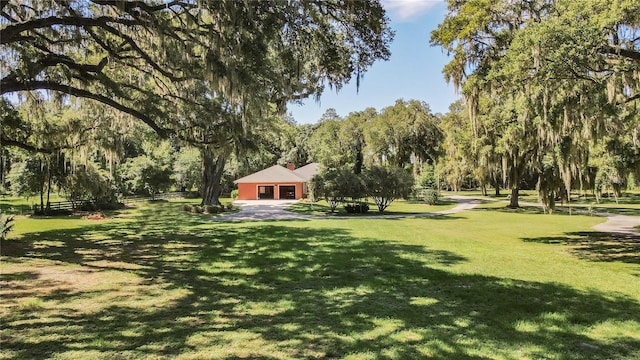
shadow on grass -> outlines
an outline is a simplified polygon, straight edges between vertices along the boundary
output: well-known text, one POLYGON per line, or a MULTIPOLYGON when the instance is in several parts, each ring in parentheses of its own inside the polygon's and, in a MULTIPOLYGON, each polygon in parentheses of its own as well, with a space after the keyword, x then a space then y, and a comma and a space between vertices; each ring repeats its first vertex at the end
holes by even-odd
POLYGON ((636 235, 616 233, 605 233, 593 231, 587 231, 583 232, 571 232, 563 236, 532 238, 524 238, 523 241, 528 242, 535 242, 549 244, 568 245, 572 247, 571 252, 576 256, 582 259, 592 261, 613 261, 640 264, 640 240, 636 235))
POLYGON ((44 277, 40 261, 52 261, 59 276, 55 291, 42 291, 34 304, 4 303, 10 311, 3 312, 2 349, 6 358, 39 358, 55 356, 141 358, 187 356, 230 359, 341 358, 350 355, 390 358, 482 359, 500 357, 558 358, 569 359, 600 358, 630 358, 639 355, 640 343, 636 338, 619 338, 614 342, 600 342, 585 335, 590 329, 606 322, 622 322, 637 318, 640 306, 636 300, 613 294, 577 290, 557 284, 530 282, 448 272, 441 267, 467 261, 454 253, 355 236, 347 229, 335 227, 295 227, 296 223, 221 224, 204 227, 158 208, 143 212, 131 222, 97 224, 79 229, 50 231, 6 242, 20 244, 2 248, 2 257, 12 263, 39 262, 30 270, 17 271, 4 280, 13 286, 32 295, 40 286, 33 276, 44 277), (135 277, 140 282, 104 291, 98 277, 90 287, 91 276, 116 270, 108 281, 115 282, 119 277, 135 277), (64 275, 84 268, 87 277, 83 284, 65 285, 64 275), (596 350, 582 346, 586 343, 597 346, 596 350))
MULTIPOLYGON (((324 204, 305 202, 296 202, 285 209, 288 211, 301 214, 321 216, 329 216, 355 218, 360 217, 377 216, 382 217, 390 215, 407 215, 407 216, 431 213, 438 211, 441 208, 429 209, 430 206, 423 201, 413 200, 405 200, 400 202, 394 202, 382 213, 379 212, 377 206, 374 202, 366 202, 369 206, 369 211, 365 213, 351 213, 347 212, 344 205, 339 205, 332 213, 329 206, 324 204), (413 211, 406 211, 406 204, 422 206, 426 209, 420 209, 413 211)), ((443 199, 438 202, 437 206, 444 206, 458 204, 454 201, 449 199, 443 199)))

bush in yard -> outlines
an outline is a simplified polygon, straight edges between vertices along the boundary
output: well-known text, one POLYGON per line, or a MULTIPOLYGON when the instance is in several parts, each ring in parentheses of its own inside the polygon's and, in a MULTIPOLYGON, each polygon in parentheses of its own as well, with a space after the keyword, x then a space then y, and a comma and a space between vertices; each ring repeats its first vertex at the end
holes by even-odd
POLYGON ((212 214, 216 214, 222 211, 221 210, 218 206, 211 205, 207 205, 206 207, 207 213, 212 214))
POLYGON ((197 205, 193 207, 193 212, 196 213, 200 214, 203 213, 204 210, 202 206, 197 205))
POLYGON ((353 204, 349 204, 345 205, 345 210, 349 213, 367 213, 369 210, 369 205, 366 203, 355 203, 353 204))
POLYGON ((193 206, 189 204, 186 204, 182 206, 183 211, 189 212, 192 212, 193 210, 193 206))
POLYGON ((314 197, 324 197, 329 205, 331 212, 334 212, 339 204, 349 198, 355 203, 357 199, 361 199, 365 194, 364 185, 361 178, 349 169, 342 168, 340 169, 330 169, 322 172, 315 176, 311 181, 311 187, 314 193, 314 197))
POLYGON ((235 189, 231 191, 230 195, 233 200, 236 200, 238 198, 239 190, 237 189, 235 189))
POLYGON ((411 194, 413 185, 413 177, 408 171, 402 168, 394 167, 373 166, 362 173, 366 191, 368 196, 372 197, 378 208, 378 210, 381 214, 395 199, 401 198, 405 198, 411 194))
POLYGON ((420 174, 416 180, 417 186, 422 189, 427 188, 437 188, 437 179, 435 170, 435 166, 430 164, 425 164, 422 168, 420 174))
POLYGON ((425 203, 429 205, 437 205, 440 200, 441 196, 437 189, 424 189, 423 192, 423 198, 425 203))

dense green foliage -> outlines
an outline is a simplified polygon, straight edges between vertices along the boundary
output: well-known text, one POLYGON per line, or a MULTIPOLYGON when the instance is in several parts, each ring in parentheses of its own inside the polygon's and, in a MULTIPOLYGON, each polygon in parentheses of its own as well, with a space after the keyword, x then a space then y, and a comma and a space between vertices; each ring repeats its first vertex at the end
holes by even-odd
MULTIPOLYGON (((220 195, 224 168, 232 153, 242 153, 255 146, 255 135, 260 133, 262 121, 283 113, 288 102, 321 95, 326 85, 338 89, 354 77, 358 80, 375 61, 387 59, 390 55, 388 47, 393 35, 381 4, 376 0, 354 2, 326 1, 288 2, 236 1, 232 0, 123 2, 97 1, 34 2, 30 4, 12 0, 2 2, 0 38, 3 48, 0 64, 4 70, 0 86, 2 116, 12 121, 2 121, 2 145, 13 145, 30 151, 50 153, 64 148, 75 149, 80 145, 44 147, 26 129, 44 123, 42 118, 33 119, 20 115, 9 100, 25 104, 23 95, 40 103, 49 101, 84 111, 94 108, 101 109, 97 114, 113 125, 117 116, 141 121, 160 136, 197 146, 203 159, 202 188, 203 204, 216 204, 220 195)), ((47 132, 45 139, 70 135, 58 129, 47 132)), ((99 140, 112 135, 102 133, 99 140)), ((85 135, 84 130, 73 134, 85 135)), ((153 178, 162 172, 154 171, 153 178)))
POLYGON ((503 179, 512 191, 512 206, 517 207, 518 191, 529 176, 537 178, 537 188, 541 202, 552 211, 556 198, 570 200, 570 193, 573 188, 601 190, 607 184, 618 194, 626 184, 629 173, 640 171, 640 116, 638 112, 640 93, 640 6, 637 1, 567 0, 514 2, 510 1, 477 1, 463 2, 450 0, 446 18, 432 34, 432 44, 441 46, 454 56, 444 69, 445 76, 461 89, 467 101, 468 115, 462 115, 456 108, 456 115, 448 118, 450 134, 446 131, 448 152, 447 175, 458 184, 465 173, 470 173, 482 183, 493 182, 497 187, 496 174, 501 171, 503 179), (616 138, 612 143, 606 137, 616 138), (609 145, 598 145, 603 141, 609 145))
POLYGON ((231 1, 113 2, 98 1, 24 5, 16 1, 2 1, 2 95, 2 187, 24 196, 39 196, 41 209, 45 208, 52 191, 68 192, 69 199, 92 198, 106 182, 116 195, 150 194, 170 189, 199 191, 203 205, 218 205, 220 196, 233 190, 233 180, 275 164, 320 162, 326 169, 348 169, 358 176, 378 165, 411 168, 418 197, 425 188, 455 190, 478 187, 485 196, 490 186, 498 196, 502 188, 511 190, 511 207, 518 207, 520 189, 536 189, 539 200, 550 213, 558 202, 573 202, 572 191, 591 192, 598 202, 610 192, 617 198, 640 179, 640 55, 639 4, 630 0, 542 1, 449 1, 446 18, 432 34, 431 42, 453 55, 443 74, 461 90, 464 99, 452 104, 447 114, 433 114, 425 101, 398 99, 392 106, 353 112, 343 117, 329 108, 318 123, 301 125, 285 114, 286 104, 321 94, 326 85, 337 89, 362 73, 376 60, 388 58, 392 32, 379 1, 240 2, 231 1), (96 168, 89 177, 74 172, 96 168))
POLYGON ((360 175, 347 168, 324 169, 311 180, 311 188, 315 199, 324 198, 327 202, 332 213, 339 204, 349 202, 347 212, 367 212, 370 208, 364 203, 358 201, 365 197, 372 197, 381 214, 395 199, 406 198, 412 193, 414 180, 410 173, 403 168, 374 165, 365 169, 360 175))

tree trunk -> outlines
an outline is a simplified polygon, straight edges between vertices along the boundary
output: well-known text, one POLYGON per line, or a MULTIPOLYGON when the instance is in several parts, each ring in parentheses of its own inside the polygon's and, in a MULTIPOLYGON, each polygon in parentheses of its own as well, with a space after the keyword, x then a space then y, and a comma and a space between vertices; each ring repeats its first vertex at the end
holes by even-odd
POLYGON ((50 213, 51 210, 50 205, 50 196, 52 181, 52 176, 51 172, 52 164, 52 159, 49 159, 49 162, 47 172, 48 176, 47 183, 47 192, 46 203, 47 213, 50 213))
POLYGON ((40 188, 40 214, 44 214, 44 182, 42 182, 42 184, 40 188))
POLYGON ((40 165, 41 169, 40 174, 40 182, 39 186, 40 200, 40 214, 44 214, 44 187, 45 182, 44 173, 42 170, 42 161, 40 158, 40 165))
POLYGON ((203 161, 203 179, 202 200, 201 205, 220 205, 219 197, 220 197, 222 189, 221 184, 221 180, 226 162, 229 152, 228 150, 221 150, 217 157, 213 150, 208 148, 203 148, 200 150, 203 161))
POLYGON ((496 178, 495 173, 492 180, 493 184, 492 184, 495 189, 495 195, 496 197, 500 196, 500 184, 497 177, 496 178))
POLYGON ((519 188, 517 187, 515 187, 511 189, 511 194, 509 208, 519 208, 519 204, 518 200, 519 194, 519 188))
POLYGON ((354 173, 359 175, 362 171, 363 166, 364 162, 364 156, 362 150, 362 145, 359 144, 356 149, 356 156, 354 168, 354 173))

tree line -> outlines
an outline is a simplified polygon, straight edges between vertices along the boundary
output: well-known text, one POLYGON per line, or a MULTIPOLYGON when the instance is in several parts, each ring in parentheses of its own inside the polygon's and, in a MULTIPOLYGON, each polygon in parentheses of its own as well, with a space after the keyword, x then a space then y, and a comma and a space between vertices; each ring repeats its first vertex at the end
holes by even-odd
POLYGON ((431 35, 431 43, 452 55, 442 72, 460 91, 464 99, 452 104, 447 114, 432 114, 426 102, 401 100, 381 110, 367 109, 342 117, 328 110, 316 125, 298 125, 286 116, 286 103, 320 95, 326 86, 338 89, 355 76, 356 82, 374 61, 387 59, 393 34, 379 1, 339 2, 328 1, 290 2, 188 1, 113 2, 93 0, 27 4, 17 1, 2 1, 0 40, 3 46, 1 63, 2 167, 3 184, 16 182, 18 168, 30 169, 40 175, 22 177, 40 190, 41 204, 52 188, 81 189, 71 184, 88 179, 104 179, 104 183, 90 190, 95 194, 114 186, 118 192, 154 192, 168 186, 199 188, 204 204, 215 204, 234 178, 278 162, 291 161, 300 165, 317 160, 327 169, 347 169, 357 175, 376 166, 404 169, 422 184, 456 190, 467 187, 510 189, 512 206, 517 208, 519 190, 535 188, 547 210, 552 211, 557 200, 570 201, 571 190, 591 190, 596 196, 609 187, 616 196, 640 175, 640 49, 640 4, 632 0, 554 0, 470 2, 449 0, 446 18, 431 35), (188 157, 199 166, 198 184, 180 184, 188 157))
POLYGON ((596 195, 605 187, 613 188, 616 195, 629 183, 629 176, 640 172, 640 116, 638 112, 640 93, 640 2, 633 0, 602 0, 464 1, 449 0, 446 18, 431 35, 431 44, 442 48, 451 55, 451 60, 443 69, 444 76, 464 94, 465 110, 456 104, 449 116, 453 126, 447 129, 445 144, 449 161, 453 181, 460 181, 465 172, 472 171, 477 179, 484 183, 495 183, 498 178, 504 179, 511 192, 511 206, 518 206, 518 191, 525 186, 535 186, 545 208, 552 212, 557 198, 569 202, 572 189, 593 189, 596 195))

